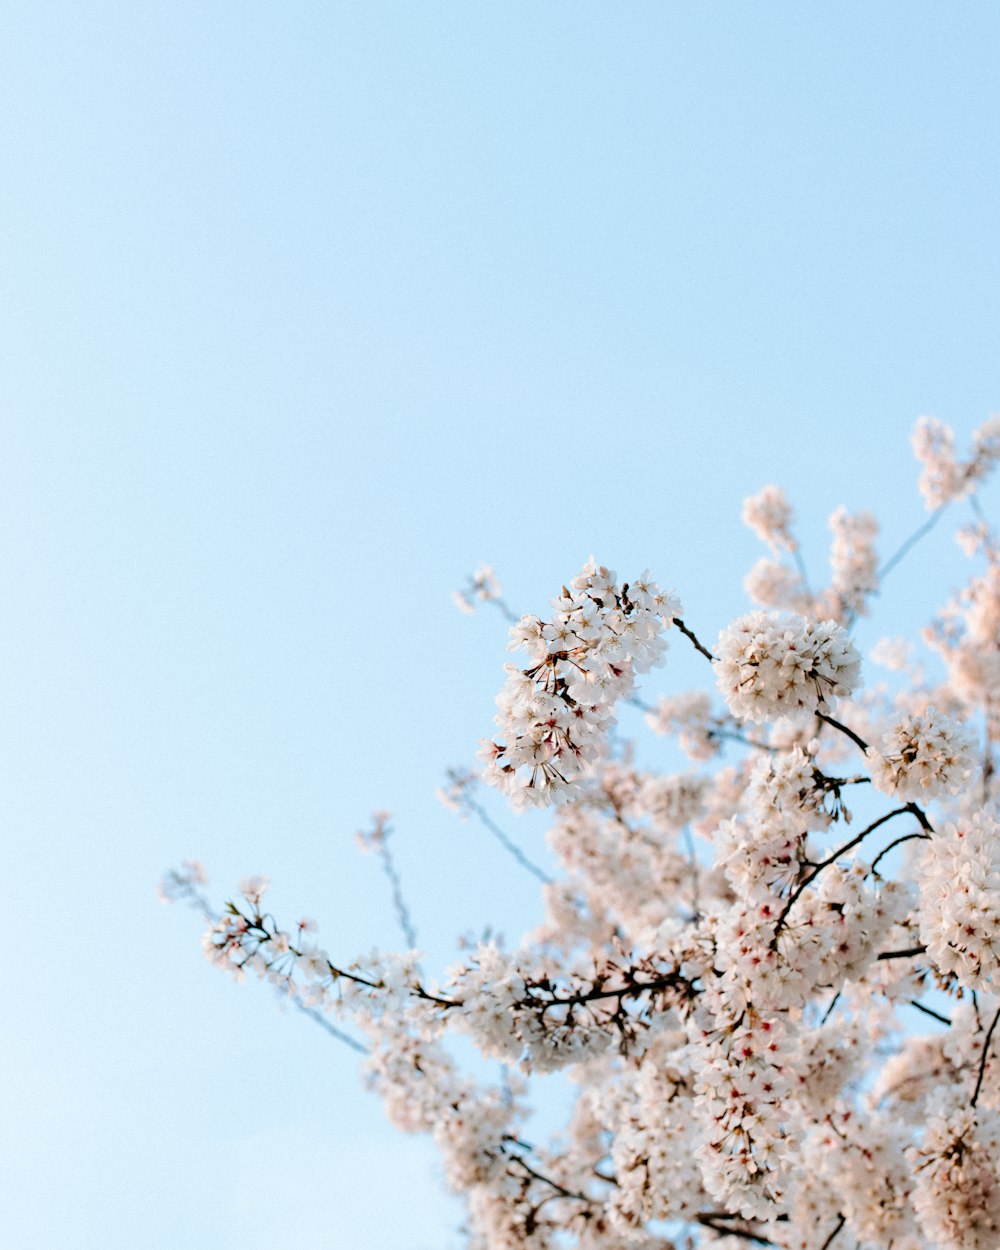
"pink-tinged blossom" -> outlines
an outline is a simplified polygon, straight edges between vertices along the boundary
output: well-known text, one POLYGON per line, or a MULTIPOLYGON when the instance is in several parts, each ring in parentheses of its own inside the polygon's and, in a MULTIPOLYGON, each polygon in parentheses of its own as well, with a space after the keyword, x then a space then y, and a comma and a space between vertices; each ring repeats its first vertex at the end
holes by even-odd
POLYGON ((878 559, 874 544, 878 531, 878 523, 874 515, 866 511, 853 514, 840 507, 830 517, 829 524, 833 537, 830 560, 832 573, 831 590, 839 605, 838 617, 864 614, 868 609, 868 601, 878 588, 878 559))
POLYGON ((720 633, 715 650, 716 682, 734 717, 759 723, 784 717, 797 718, 828 708, 833 697, 850 695, 860 684, 860 658, 846 631, 833 621, 814 622, 789 614, 754 612, 741 617, 720 633))
POLYGON ((805 612, 811 607, 811 598, 805 590, 799 572, 772 558, 762 557, 751 568, 744 580, 744 588, 751 601, 765 608, 805 612))
POLYGON ((656 734, 676 736, 680 747, 690 759, 701 762, 712 759, 721 749, 718 719, 713 715, 711 699, 704 691, 692 691, 679 695, 661 698, 655 709, 646 715, 646 723, 656 734))
POLYGON ((793 513, 784 491, 779 486, 767 485, 757 495, 746 498, 743 505, 742 520, 764 542, 774 551, 795 551, 797 544, 791 532, 793 513))
POLYGON ((917 1179, 912 1201, 918 1222, 925 1236, 940 1250, 995 1250, 1000 1243, 1000 1118, 993 1112, 977 1111, 970 1107, 948 1108, 942 1095, 926 1126, 921 1144, 908 1152, 917 1179))
POLYGON ((993 812, 979 811, 967 818, 945 826, 928 841, 920 869, 920 936, 935 967, 971 991, 1000 987, 996 976, 1000 967, 1000 823, 993 812))
POLYGON ((883 793, 907 800, 924 800, 945 793, 956 794, 971 774, 973 764, 971 740, 960 725, 928 707, 924 715, 907 715, 894 722, 874 745, 870 753, 872 784, 883 793))

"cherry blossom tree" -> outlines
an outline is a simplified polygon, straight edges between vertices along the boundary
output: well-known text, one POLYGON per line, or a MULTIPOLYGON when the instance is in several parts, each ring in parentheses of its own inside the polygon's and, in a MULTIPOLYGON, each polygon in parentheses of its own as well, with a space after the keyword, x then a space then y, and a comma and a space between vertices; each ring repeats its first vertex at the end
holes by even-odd
MULTIPOLYGON (((1000 815, 993 746, 1000 735, 1000 538, 982 516, 975 492, 1000 458, 1000 418, 979 428, 967 459, 959 458, 950 428, 924 418, 913 436, 928 522, 880 566, 873 515, 833 513, 829 585, 810 587, 785 493, 772 485, 744 503, 743 518, 769 549, 745 580, 754 609, 707 638, 693 627, 679 600, 645 573, 627 580, 593 560, 558 589, 545 616, 515 616, 490 569, 481 568, 455 597, 465 610, 491 605, 512 622, 495 735, 480 745, 481 771, 453 770, 441 795, 450 806, 487 824, 542 888, 546 920, 513 949, 487 940, 436 975, 416 949, 347 958, 325 951, 311 922, 284 924, 265 908, 266 879, 249 877, 218 915, 204 894, 201 867, 190 862, 166 877, 163 893, 204 911, 206 957, 241 980, 256 973, 363 1057, 364 1072, 400 1131, 430 1134, 441 1154, 448 1184, 466 1198, 468 1243, 475 1250, 618 1250, 767 1246, 795 1250, 996 1250, 1000 1241, 1000 815), (851 629, 874 605, 884 578, 952 504, 967 500, 973 518, 957 534, 974 571, 922 633, 931 668, 917 664, 911 644, 887 638, 868 657, 888 677, 866 683, 851 629), (481 786, 494 787, 513 808, 545 808, 559 874, 551 880, 488 814, 481 786), (636 680, 665 658, 668 642, 700 653, 705 687, 644 703, 636 680), (558 1069, 572 1074, 573 1110, 558 1137, 536 1141, 529 1124, 536 1081, 558 1069), (681 771, 641 769, 615 723, 621 704, 638 705, 652 733, 671 740, 681 771), (484 1058, 474 1073, 463 1069, 450 1041, 467 1036, 484 1058)), ((378 812, 362 844, 381 858, 408 947, 416 944, 394 858, 388 814, 378 812)))

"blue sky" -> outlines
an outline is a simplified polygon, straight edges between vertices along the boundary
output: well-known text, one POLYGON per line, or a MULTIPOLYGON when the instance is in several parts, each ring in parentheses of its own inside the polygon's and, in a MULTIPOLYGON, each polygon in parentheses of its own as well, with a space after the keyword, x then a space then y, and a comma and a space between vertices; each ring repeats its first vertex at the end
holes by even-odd
MULTIPOLYGON (((825 559, 825 517, 839 502, 880 512, 886 552, 923 519, 907 442, 915 417, 930 412, 954 423, 962 439, 998 406, 1000 15, 993 4, 717 4, 171 3, 8 3, 0 14, 0 423, 0 501, 3 907, 11 940, 1 1052, 5 1132, 0 1241, 34 1250, 228 1250, 248 1243, 381 1250, 451 1250, 455 1218, 426 1143, 395 1137, 357 1081, 353 1058, 255 986, 235 988, 200 959, 196 919, 155 902, 158 875, 185 855, 203 859, 220 893, 248 871, 270 874, 278 913, 317 915, 330 950, 348 955, 397 940, 376 864, 356 854, 351 836, 377 806, 397 813, 397 850, 424 945, 444 965, 460 932, 491 922, 514 935, 539 915, 532 880, 433 798, 445 767, 469 760, 490 723, 505 654, 501 621, 457 614, 448 595, 480 560, 492 561, 517 608, 537 611, 591 553, 624 572, 648 568, 682 595, 689 620, 708 637, 746 605, 740 581, 759 549, 738 522, 741 498, 773 480, 789 487, 813 561, 825 559)), ((886 633, 916 629, 960 575, 946 534, 935 534, 896 575, 884 602, 886 633)), ((654 689, 681 689, 697 672, 679 650, 654 689)), ((511 826, 542 857, 537 825, 511 826)))

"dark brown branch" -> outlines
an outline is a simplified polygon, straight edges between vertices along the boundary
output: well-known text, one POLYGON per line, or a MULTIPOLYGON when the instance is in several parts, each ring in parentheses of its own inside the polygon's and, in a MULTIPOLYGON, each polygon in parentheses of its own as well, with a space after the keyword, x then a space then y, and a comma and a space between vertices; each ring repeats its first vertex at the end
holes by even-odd
POLYGON ((910 1005, 925 1015, 943 1024, 950 1026, 952 1022, 950 1018, 925 1005, 917 1000, 910 1000, 910 1005))
POLYGON ((694 1219, 697 1223, 716 1232, 746 1240, 756 1245, 767 1246, 773 1246, 777 1244, 762 1234, 754 1232, 748 1227, 731 1226, 723 1221, 740 1219, 740 1217, 722 1212, 707 1212, 698 1214, 694 1219))
POLYGON ((865 753, 869 751, 869 746, 861 737, 848 727, 822 711, 817 711, 816 714, 818 719, 835 728, 849 738, 865 753))
POLYGON ((673 617, 673 623, 692 643, 698 652, 705 656, 710 661, 714 661, 715 658, 712 652, 702 644, 695 634, 689 629, 681 618, 673 617))
POLYGON ((690 994, 692 987, 691 982, 682 976, 678 971, 649 982, 636 981, 616 989, 596 989, 563 997, 554 997, 544 1002, 545 1007, 572 1006, 613 998, 636 998, 645 993, 657 993, 667 989, 683 989, 690 994))
POLYGON ((537 1171, 526 1161, 522 1155, 508 1155, 509 1162, 518 1164, 530 1177, 550 1187, 561 1197, 583 1202, 589 1205, 594 1205, 594 1200, 586 1195, 569 1190, 549 1177, 537 1171))
POLYGON ((841 997, 841 993, 839 990, 834 996, 824 1013, 820 1023, 821 1026, 826 1024, 841 997))
POLYGON ((924 944, 918 946, 898 951, 882 952, 876 958, 880 961, 894 960, 904 958, 915 957, 925 953, 927 948, 924 944))
POLYGON ((932 834, 934 830, 922 808, 915 802, 911 801, 907 805, 908 810, 915 816, 925 833, 932 834))
POLYGON ((885 847, 876 857, 871 866, 871 871, 875 871, 880 860, 896 847, 908 841, 917 839, 926 840, 929 835, 924 832, 912 832, 894 840, 885 847))
POLYGON ((829 1250, 837 1236, 843 1228, 846 1222, 846 1217, 841 1213, 838 1218, 838 1222, 822 1245, 821 1250, 829 1250))
POLYGON ((874 831, 889 820, 899 815, 908 813, 911 807, 907 806, 888 813, 873 822, 853 838, 813 867, 811 872, 793 890, 780 914, 776 923, 772 946, 776 943, 785 921, 794 904, 805 890, 816 878, 822 870, 835 862, 874 831))
POLYGON ((993 1034, 1000 1019, 1000 1008, 998 1008, 987 1033, 984 1043, 975 1089, 970 1104, 972 1108, 976 1107, 983 1081, 988 1060, 989 1049, 993 1034))

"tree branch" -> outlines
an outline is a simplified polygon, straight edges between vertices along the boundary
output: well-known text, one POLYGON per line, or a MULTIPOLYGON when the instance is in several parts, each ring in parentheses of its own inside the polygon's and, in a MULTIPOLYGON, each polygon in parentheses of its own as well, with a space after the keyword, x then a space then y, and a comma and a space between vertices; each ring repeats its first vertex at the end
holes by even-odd
POLYGON ((848 727, 822 711, 817 710, 816 715, 818 719, 835 728, 849 738, 866 754, 869 749, 869 744, 864 741, 861 737, 848 727))
POLYGON ((899 951, 882 952, 875 958, 879 961, 885 961, 918 956, 925 953, 927 949, 925 945, 921 945, 899 951))
POLYGON ((682 619, 678 617, 673 617, 673 623, 680 631, 684 635, 690 640, 698 652, 704 656, 710 661, 714 661, 715 658, 712 652, 702 644, 695 634, 690 630, 682 619))
POLYGON ((975 1108, 980 1094, 985 1072, 991 1040, 1000 1018, 1000 1008, 998 1008, 989 1028, 985 1039, 974 1092, 971 1101, 971 1107, 975 1108))
POLYGON ((789 897, 777 920, 771 947, 775 945, 788 915, 795 903, 804 891, 816 878, 822 870, 837 860, 887 821, 901 814, 907 814, 910 810, 910 804, 886 814, 875 821, 821 862, 813 866, 812 871, 798 884, 789 897))

